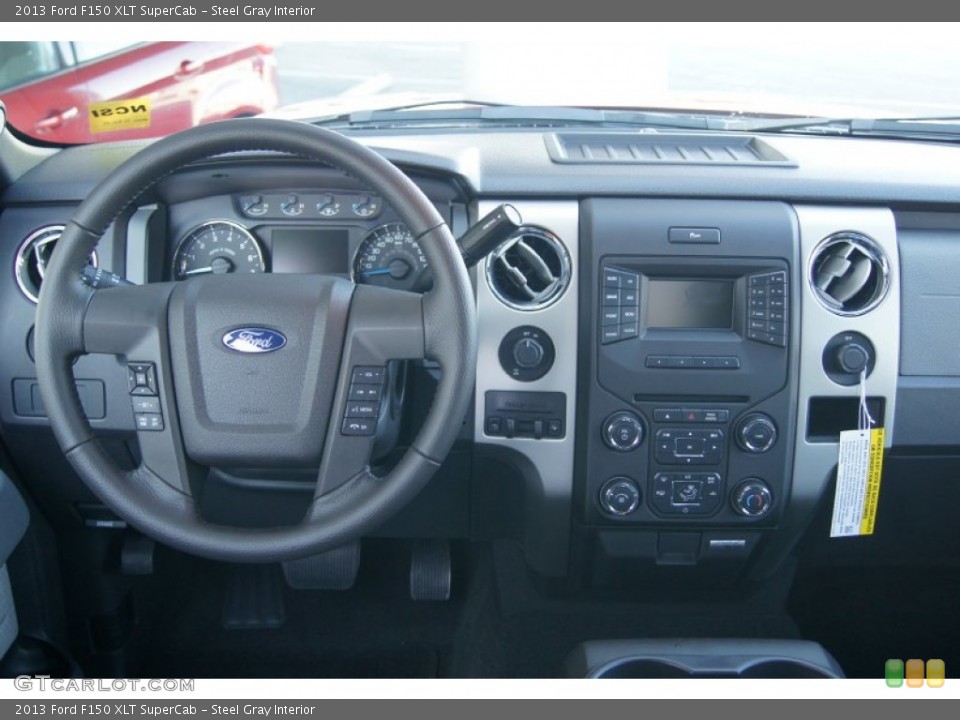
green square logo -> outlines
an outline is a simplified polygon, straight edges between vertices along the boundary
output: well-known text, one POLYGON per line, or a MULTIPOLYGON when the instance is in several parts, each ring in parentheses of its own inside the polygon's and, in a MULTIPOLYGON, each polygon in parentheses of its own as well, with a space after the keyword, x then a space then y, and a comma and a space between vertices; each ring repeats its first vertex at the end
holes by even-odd
POLYGON ((901 687, 904 682, 904 664, 902 660, 898 659, 888 659, 885 664, 885 678, 887 686, 892 688, 901 687))

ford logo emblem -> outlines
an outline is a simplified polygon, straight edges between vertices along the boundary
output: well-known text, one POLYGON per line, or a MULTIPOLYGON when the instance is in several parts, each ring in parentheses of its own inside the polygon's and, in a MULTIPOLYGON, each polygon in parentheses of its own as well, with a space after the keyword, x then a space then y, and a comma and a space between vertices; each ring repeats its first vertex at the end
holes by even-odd
POLYGON ((286 337, 280 332, 264 328, 254 327, 242 327, 233 329, 225 334, 222 339, 223 344, 230 349, 240 353, 249 354, 256 354, 274 352, 284 347, 287 342, 286 337))

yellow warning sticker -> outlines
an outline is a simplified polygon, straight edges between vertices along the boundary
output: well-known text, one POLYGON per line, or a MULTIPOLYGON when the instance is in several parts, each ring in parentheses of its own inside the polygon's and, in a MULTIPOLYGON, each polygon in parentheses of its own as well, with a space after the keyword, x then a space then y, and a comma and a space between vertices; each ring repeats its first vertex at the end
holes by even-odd
POLYGON ((99 133, 123 130, 149 128, 151 123, 151 98, 137 98, 95 103, 89 104, 90 133, 99 133))
POLYGON ((870 443, 863 517, 860 528, 860 535, 872 535, 874 530, 881 480, 884 445, 884 431, 882 427, 870 430, 870 443))
POLYGON ((873 534, 880 490, 884 443, 884 428, 868 430, 854 430, 842 432, 840 436, 838 473, 830 537, 847 537, 873 534))

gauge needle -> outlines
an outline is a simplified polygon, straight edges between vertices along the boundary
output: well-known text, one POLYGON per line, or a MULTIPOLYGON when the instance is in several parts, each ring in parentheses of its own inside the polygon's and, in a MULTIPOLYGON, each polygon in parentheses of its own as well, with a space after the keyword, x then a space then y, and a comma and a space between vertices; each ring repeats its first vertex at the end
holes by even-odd
POLYGON ((214 271, 213 266, 206 266, 208 267, 196 268, 182 273, 184 276, 201 274, 208 273, 213 273, 214 271))
POLYGON ((382 268, 363 272, 360 274, 365 277, 380 275, 388 274, 392 273, 390 268, 382 268))

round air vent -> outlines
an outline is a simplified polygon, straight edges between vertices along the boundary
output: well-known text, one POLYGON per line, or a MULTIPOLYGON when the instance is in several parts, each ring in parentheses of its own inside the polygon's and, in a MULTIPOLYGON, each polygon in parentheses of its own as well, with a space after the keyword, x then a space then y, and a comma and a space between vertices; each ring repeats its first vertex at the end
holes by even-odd
POLYGON ((523 226, 491 253, 487 263, 487 279, 489 287, 496 297, 509 307, 519 310, 530 311, 546 307, 559 299, 569 284, 571 271, 568 253, 559 239, 547 230, 532 226, 523 226))
MULTIPOLYGON (((33 303, 37 303, 41 285, 54 248, 64 229, 64 225, 49 225, 37 229, 23 240, 17 252, 15 268, 15 275, 17 283, 22 293, 33 303)), ((98 266, 98 258, 96 252, 92 252, 89 260, 94 266, 98 266)))
POLYGON ((813 252, 809 270, 809 280, 811 288, 821 304, 833 313, 844 316, 862 315, 877 306, 883 299, 889 286, 889 266, 885 255, 879 245, 867 236, 852 232, 841 232, 825 238, 813 252))

